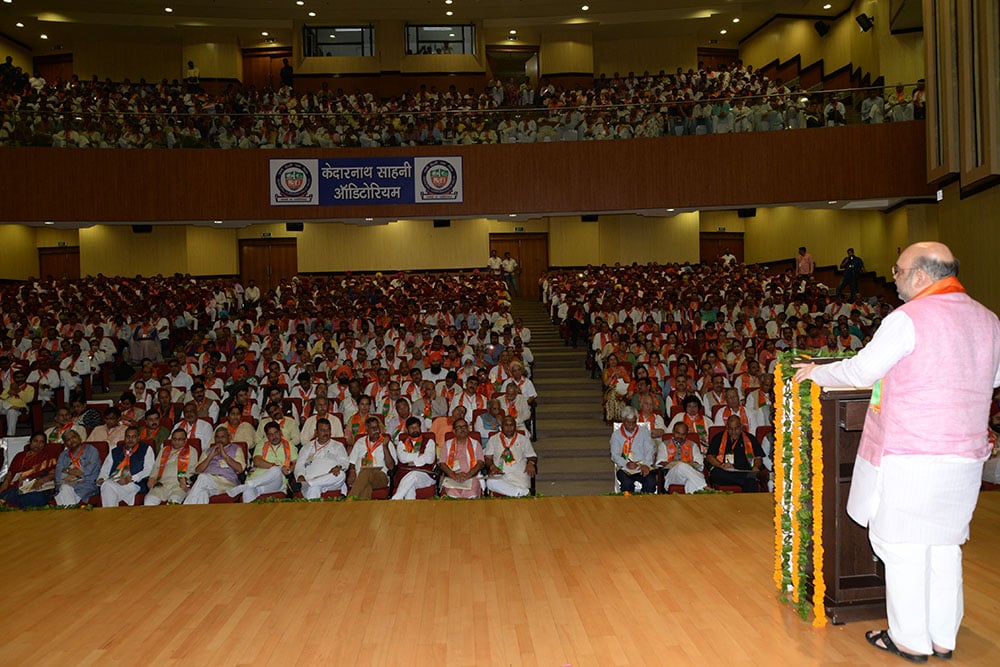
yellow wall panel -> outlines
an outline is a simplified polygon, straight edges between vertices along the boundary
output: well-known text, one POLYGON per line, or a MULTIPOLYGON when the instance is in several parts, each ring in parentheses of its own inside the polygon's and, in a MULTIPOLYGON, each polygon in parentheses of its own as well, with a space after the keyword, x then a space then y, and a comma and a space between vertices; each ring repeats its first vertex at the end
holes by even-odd
POLYGON ((36 247, 36 228, 18 224, 0 224, 0 275, 0 279, 25 279, 31 276, 37 276, 38 270, 38 257, 36 247))
POLYGON ((943 201, 938 205, 938 222, 939 240, 947 244, 961 262, 960 279, 970 294, 996 312, 1000 312, 1000 264, 996 258, 996 249, 1000 243, 1000 228, 997 223, 997 212, 1000 208, 1000 187, 996 187, 964 199, 959 199, 959 189, 957 184, 945 188, 943 201))
POLYGON ((663 68, 669 74, 673 74, 677 66, 686 69, 697 67, 697 38, 692 36, 672 36, 668 38, 661 36, 633 36, 623 35, 615 38, 595 38, 593 46, 594 71, 596 76, 603 73, 610 77, 617 71, 624 77, 631 70, 638 76, 647 70, 656 75, 663 68))
POLYGON ((573 73, 593 73, 595 68, 595 51, 591 33, 585 29, 564 31, 552 31, 543 33, 539 53, 539 60, 541 75, 573 73))
POLYGON ((81 275, 92 276, 102 273, 106 276, 124 276, 184 273, 188 271, 186 242, 187 230, 183 225, 154 225, 151 234, 135 234, 130 225, 97 225, 80 230, 81 275))
POLYGON ((35 229, 35 243, 36 247, 57 247, 59 243, 63 243, 67 246, 79 246, 79 231, 75 229, 59 229, 51 227, 39 227, 35 229))
POLYGON ((89 80, 94 73, 103 81, 106 77, 117 82, 129 77, 134 83, 143 77, 150 83, 159 82, 163 77, 169 80, 182 79, 187 60, 182 58, 182 51, 180 43, 162 42, 125 42, 95 41, 74 45, 73 54, 73 71, 83 80, 89 80))
POLYGON ((188 226, 186 237, 187 272, 195 276, 204 275, 235 275, 239 273, 237 235, 235 229, 188 226))
POLYGON ((183 45, 181 51, 182 67, 186 69, 187 61, 193 61, 199 70, 200 76, 204 78, 242 78, 242 55, 239 44, 235 40, 188 44, 183 45))

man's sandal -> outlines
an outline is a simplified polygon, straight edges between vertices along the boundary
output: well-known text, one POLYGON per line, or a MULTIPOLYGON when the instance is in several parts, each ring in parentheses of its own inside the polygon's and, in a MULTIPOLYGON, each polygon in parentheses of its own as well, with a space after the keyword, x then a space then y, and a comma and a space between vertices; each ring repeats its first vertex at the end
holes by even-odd
POLYGON ((879 631, 872 630, 867 632, 865 636, 868 643, 879 650, 893 654, 913 663, 924 663, 928 661, 928 655, 907 653, 899 650, 890 637, 887 630, 879 631))

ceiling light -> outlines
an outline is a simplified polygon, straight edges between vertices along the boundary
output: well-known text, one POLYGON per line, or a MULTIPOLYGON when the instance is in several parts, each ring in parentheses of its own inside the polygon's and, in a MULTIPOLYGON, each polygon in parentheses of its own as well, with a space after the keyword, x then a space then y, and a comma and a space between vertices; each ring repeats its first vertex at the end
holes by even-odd
POLYGON ((721 31, 720 29, 720 34, 723 35, 727 34, 728 31, 724 29, 722 29, 721 31))
POLYGON ((329 36, 330 38, 335 39, 336 37, 336 35, 334 34, 330 34, 329 36))
POLYGON ((366 220, 364 221, 370 222, 374 221, 374 218, 370 217, 368 217, 364 219, 366 220))
POLYGON ((315 17, 317 12, 311 11, 307 13, 309 17, 315 17))
POLYGON ((828 10, 832 8, 832 4, 828 3, 826 4, 824 4, 823 7, 824 10, 828 10))
POLYGON ((515 35, 517 34, 517 30, 516 29, 512 29, 508 31, 510 35, 515 35))
POLYGON ((673 212, 676 210, 673 208, 669 208, 668 207, 667 212, 673 212))
POLYGON ((261 34, 261 36, 269 36, 269 32, 265 31, 262 31, 261 34))
POLYGON ((827 204, 834 205, 832 204, 837 204, 837 200, 831 200, 827 202, 829 203, 827 204))
POLYGON ((2 0, 7 4, 12 4, 12 1, 14 0, 2 0))
POLYGON ((451 5, 453 2, 453 0, 445 0, 445 4, 447 5, 451 5))
POLYGON ((740 22, 740 18, 733 18, 732 21, 735 24, 740 22))
POLYGON ((453 11, 449 11, 451 10, 445 12, 446 14, 446 16, 451 16, 453 15, 453 11))
POLYGON ((25 25, 21 22, 18 22, 15 24, 17 28, 23 28, 24 26, 25 25))
POLYGON ((584 5, 580 7, 582 11, 589 11, 590 8, 589 5, 584 5))
POLYGON ((172 13, 173 11, 174 10, 170 7, 165 7, 164 10, 167 13, 172 13))
POLYGON ((40 38, 44 40, 47 40, 48 38, 47 34, 44 34, 44 33, 40 35, 40 38))
POLYGON ((456 36, 455 33, 449 33, 449 37, 454 38, 456 36))
POLYGON ((296 0, 296 5, 301 6, 302 6, 305 4, 304 0, 296 0))
POLYGON ((213 223, 217 225, 219 225, 223 224, 223 221, 219 220, 214 220, 213 223))
POLYGON ((510 216, 508 217, 517 217, 517 214, 513 213, 508 215, 510 216))

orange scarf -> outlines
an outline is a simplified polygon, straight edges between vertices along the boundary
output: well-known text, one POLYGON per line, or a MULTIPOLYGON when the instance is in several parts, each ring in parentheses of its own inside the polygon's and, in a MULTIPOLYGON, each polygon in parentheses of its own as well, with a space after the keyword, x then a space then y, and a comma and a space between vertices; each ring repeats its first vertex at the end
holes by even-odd
MULTIPOLYGON (((453 471, 456 471, 457 455, 457 442, 453 440, 446 462, 447 467, 453 471)), ((475 450, 472 438, 467 438, 467 449, 470 471, 476 464, 475 450)))
POLYGON ((420 453, 423 453, 423 438, 413 438, 408 435, 402 437, 404 448, 407 453, 412 453, 417 450, 417 443, 420 442, 420 453))
MULTIPOLYGON (((679 447, 680 451, 680 460, 687 463, 693 462, 692 447, 690 441, 685 440, 679 447)), ((669 462, 675 459, 678 450, 678 446, 672 439, 666 444, 667 456, 667 461, 669 462)))
POLYGON ((626 431, 624 425, 622 425, 619 430, 624 439, 622 450, 622 457, 627 460, 631 453, 633 443, 639 432, 638 426, 634 432, 630 437, 626 431))
POLYGON ((707 435, 707 430, 704 417, 700 414, 695 418, 690 416, 686 411, 684 414, 684 422, 688 427, 689 431, 693 431, 697 433, 700 439, 704 439, 707 435))
MULTIPOLYGON (((283 467, 291 467, 291 448, 287 439, 282 436, 281 441, 284 451, 284 462, 283 467)), ((271 447, 269 439, 265 444, 263 452, 263 458, 266 460, 271 447)))
POLYGON ((131 477, 130 468, 130 459, 132 454, 134 454, 141 445, 141 443, 137 443, 131 450, 126 450, 123 446, 123 451, 125 452, 124 457, 115 470, 115 475, 120 476, 127 474, 131 477))
POLYGON ((384 436, 383 433, 373 445, 370 439, 366 438, 366 453, 362 461, 362 467, 374 466, 374 459, 373 455, 377 448, 383 444, 384 436))
MULTIPOLYGON (((753 446, 747 433, 743 432, 741 436, 744 448, 748 461, 752 462, 755 455, 753 451, 753 446)), ((721 440, 719 455, 716 457, 720 460, 724 460, 729 442, 729 437, 727 432, 721 440)))
POLYGON ((502 432, 499 435, 500 440, 503 450, 500 458, 505 464, 509 464, 513 463, 515 458, 512 449, 517 440, 517 433, 508 443, 505 436, 502 432))
MULTIPOLYGON (((178 478, 186 478, 187 472, 190 459, 190 446, 186 445, 178 451, 177 474, 178 478)), ((157 474, 157 479, 161 479, 169 459, 172 453, 172 446, 169 444, 165 444, 161 457, 160 465, 157 474)))
POLYGON ((952 276, 937 281, 932 284, 914 296, 912 301, 923 297, 939 294, 958 293, 966 293, 964 286, 962 286, 957 277, 952 276))

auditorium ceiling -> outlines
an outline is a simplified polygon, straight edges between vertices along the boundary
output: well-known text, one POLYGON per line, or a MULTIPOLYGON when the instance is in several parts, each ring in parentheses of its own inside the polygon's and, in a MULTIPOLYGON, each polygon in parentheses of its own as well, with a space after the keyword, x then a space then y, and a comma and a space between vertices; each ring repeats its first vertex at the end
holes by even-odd
POLYGON ((476 23, 483 28, 486 39, 520 29, 540 33, 553 30, 587 29, 599 37, 627 37, 631 35, 695 35, 706 45, 735 48, 742 38, 777 14, 830 18, 850 8, 850 0, 760 0, 700 2, 696 0, 569 0, 395 0, 348 2, 330 0, 2 0, 0 7, 0 34, 38 54, 72 49, 75 42, 103 39, 164 42, 191 42, 233 37, 244 47, 291 43, 293 27, 299 22, 317 25, 362 25, 383 20, 415 24, 443 24, 476 23))

